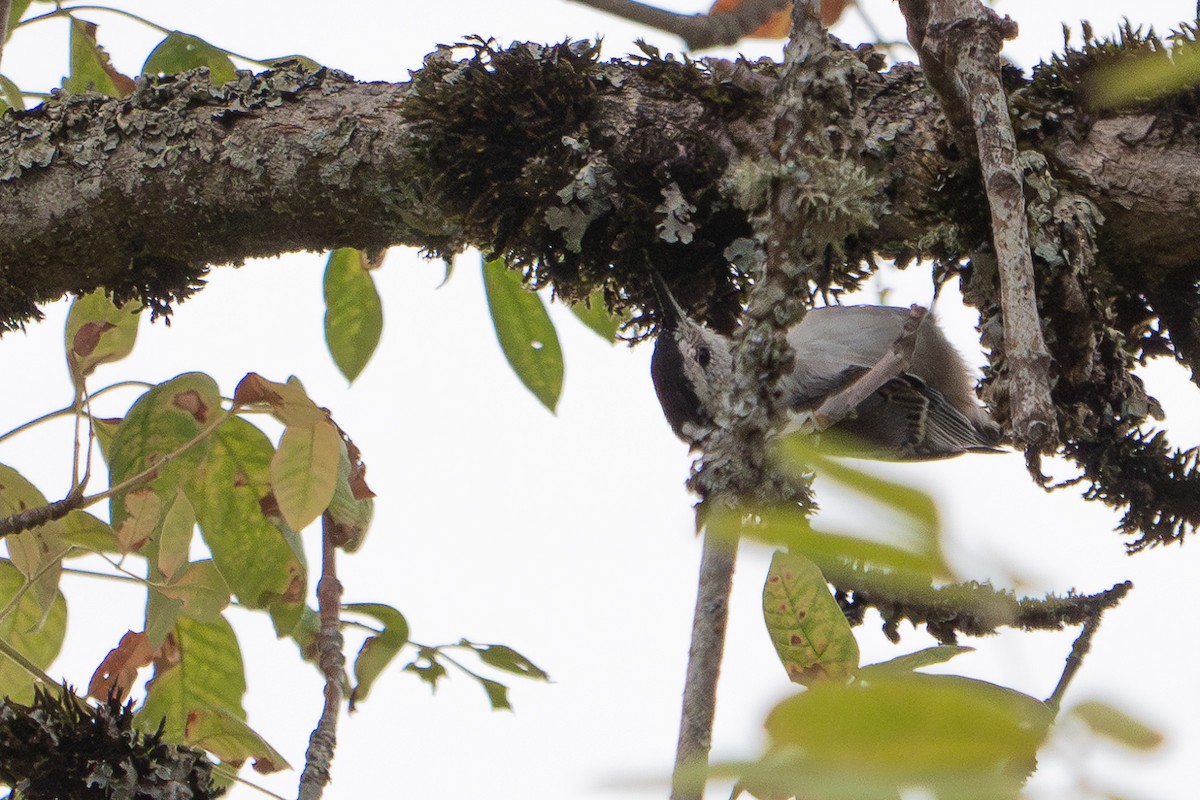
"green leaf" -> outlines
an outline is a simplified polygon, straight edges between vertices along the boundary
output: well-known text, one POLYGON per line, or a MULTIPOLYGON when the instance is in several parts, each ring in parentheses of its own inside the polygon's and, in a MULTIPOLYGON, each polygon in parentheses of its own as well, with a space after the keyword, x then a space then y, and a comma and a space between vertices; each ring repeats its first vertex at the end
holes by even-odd
POLYGON ((223 618, 214 623, 206 623, 180 616, 174 631, 177 659, 167 667, 168 659, 159 659, 154 677, 148 685, 145 700, 134 720, 142 730, 152 732, 165 720, 165 735, 169 741, 187 743, 186 726, 190 714, 197 711, 225 711, 238 719, 246 719, 241 703, 246 688, 243 664, 237 639, 231 626, 223 618))
MULTIPOLYGON (((941 527, 936 503, 929 494, 913 487, 878 477, 827 456, 815 449, 809 436, 792 435, 783 438, 778 442, 772 455, 780 469, 798 476, 815 470, 820 477, 834 481, 868 499, 888 507, 899 514, 903 522, 899 529, 887 533, 898 541, 898 546, 926 564, 916 570, 941 577, 951 576, 952 572, 943 557, 940 543, 941 527)), ((873 530, 874 538, 878 537, 879 531, 873 530)))
POLYGON ((790 680, 806 685, 827 681, 841 681, 855 671, 859 664, 859 648, 843 612, 830 592, 823 575, 812 562, 800 555, 775 552, 763 591, 763 611, 768 633, 790 680))
POLYGON ((73 300, 67 319, 65 338, 65 347, 69 371, 77 389, 81 389, 84 380, 99 364, 117 361, 126 357, 134 347, 138 328, 140 304, 133 300, 118 308, 101 289, 73 300))
POLYGON ((18 110, 25 110, 24 98, 18 86, 5 76, 0 73, 0 108, 0 112, 4 111, 4 107, 11 107, 18 110))
POLYGON ((223 709, 198 710, 191 713, 187 721, 185 735, 186 741, 211 753, 227 763, 239 764, 249 757, 254 760, 253 769, 260 774, 267 774, 290 768, 288 762, 241 718, 223 709))
MULTIPOLYGON (((42 670, 48 669, 58 655, 65 637, 67 610, 65 598, 58 591, 48 613, 44 615, 36 598, 26 593, 8 614, 0 620, 0 638, 42 670)), ((25 670, 0 654, 0 695, 21 703, 30 703, 34 696, 34 680, 25 670)), ((25 583, 25 578, 11 562, 0 558, 0 607, 6 607, 25 583)))
POLYGON ((539 297, 523 286, 519 273, 508 269, 502 260, 491 260, 483 263, 484 283, 495 331, 505 357, 522 382, 548 410, 554 412, 562 390, 564 370, 562 354, 555 329, 539 297))
POLYGON ((862 667, 858 673, 859 678, 865 680, 911 673, 920 668, 946 662, 960 654, 974 651, 974 647, 951 645, 938 645, 900 656, 884 661, 862 667))
MULTIPOLYGON (((220 396, 216 383, 209 376, 198 373, 186 373, 152 388, 136 401, 114 435, 109 451, 110 485, 115 485, 161 462, 164 457, 177 452, 224 412, 220 405, 220 396)), ((190 478, 207 459, 212 443, 211 436, 197 443, 157 470, 155 477, 146 484, 163 502, 173 501, 177 488, 190 478)), ((129 514, 124 500, 130 491, 115 494, 110 501, 110 523, 119 531, 129 514)))
POLYGON ((1096 110, 1116 108, 1147 102, 1163 96, 1193 88, 1200 82, 1200 48, 1192 42, 1184 46, 1173 48, 1170 52, 1162 51, 1128 54, 1097 66, 1086 77, 1083 87, 1089 107, 1096 110))
POLYGON ((89 551, 116 553, 120 551, 115 531, 105 522, 87 512, 80 510, 72 510, 63 520, 62 533, 64 542, 77 548, 67 553, 68 557, 87 555, 89 551))
POLYGON ((920 785, 942 800, 1011 800, 1035 766, 1035 755, 1054 716, 1048 707, 1036 699, 996 685, 955 676, 910 674, 851 684, 822 682, 774 707, 765 722, 777 760, 774 776, 760 772, 746 777, 748 789, 758 794, 763 789, 754 780, 775 781, 773 788, 811 798, 893 799, 901 788, 920 785))
POLYGON ((98 45, 96 37, 97 25, 72 17, 70 35, 70 74, 63 82, 63 89, 72 94, 79 94, 92 91, 114 97, 122 96, 132 89, 132 81, 112 68, 107 53, 98 45))
POLYGON ((366 253, 357 249, 343 248, 330 252, 324 275, 324 297, 326 305, 325 324, 326 343, 335 363, 348 381, 353 382, 365 367, 380 341, 383 323, 382 305, 370 271, 377 266, 370 263, 366 253))
POLYGON ((612 343, 616 340, 616 335, 623 321, 622 317, 611 313, 607 308, 603 290, 598 289, 593 291, 586 301, 573 304, 569 306, 570 310, 590 329, 596 333, 607 342, 612 343))
POLYGON ((352 692, 349 700, 351 711, 360 701, 365 700, 374 681, 408 642, 408 623, 398 610, 384 604, 352 604, 344 606, 344 611, 368 615, 380 621, 384 626, 382 633, 366 638, 354 663, 354 673, 357 683, 352 692))
MULTIPOLYGON (((62 560, 68 548, 62 534, 63 526, 62 521, 52 521, 33 529, 9 536, 5 539, 13 564, 32 585, 27 596, 32 597, 40 609, 43 619, 49 614, 59 595, 58 587, 62 569, 62 560)), ((47 506, 46 497, 31 483, 11 467, 0 464, 0 517, 8 517, 29 509, 47 506)))
POLYGON ((277 525, 263 513, 270 493, 270 465, 274 450, 266 434, 241 418, 230 416, 214 432, 208 458, 191 475, 187 493, 195 508, 202 535, 222 576, 244 606, 259 608, 281 604, 288 607, 301 605, 306 591, 306 569, 301 542, 295 533, 277 525))
POLYGON ((1095 701, 1085 701, 1070 709, 1069 715, 1083 721, 1093 732, 1130 748, 1150 751, 1163 743, 1162 734, 1134 717, 1106 703, 1095 701))
POLYGON ((512 710, 512 706, 507 697, 508 687, 496 681, 484 678, 479 678, 479 683, 484 689, 488 697, 491 706, 493 710, 512 710))
POLYGON ((177 31, 173 31, 151 52, 142 68, 142 73, 150 75, 173 75, 201 67, 208 67, 212 82, 218 86, 236 78, 236 67, 225 52, 198 37, 177 31))
POLYGON ((431 685, 431 690, 436 691, 438 681, 446 676, 446 669, 437 659, 437 650, 430 648, 420 648, 416 659, 405 666, 403 670, 414 672, 423 681, 431 685))
POLYGON ((549 677, 547 673, 535 665, 528 659, 513 649, 504 645, 483 645, 473 644, 464 641, 463 643, 472 648, 483 662, 497 669, 524 677, 539 680, 548 681, 549 677))
POLYGON ((12 36, 21 18, 30 5, 33 0, 11 0, 6 30, 7 34, 6 42, 12 36))
POLYGON ((322 514, 332 501, 337 482, 342 440, 335 426, 326 418, 311 425, 303 426, 290 425, 285 429, 270 465, 271 486, 280 511, 290 528, 295 531, 301 531, 322 514))
POLYGON ((156 650, 163 645, 168 635, 172 633, 182 611, 184 603, 181 599, 169 597, 156 588, 151 588, 147 597, 144 628, 150 647, 156 650))
POLYGON ((706 511, 703 522, 712 535, 734 542, 744 535, 774 546, 804 555, 822 565, 833 559, 848 560, 910 573, 914 581, 926 580, 941 571, 942 560, 888 544, 855 536, 822 532, 813 528, 804 511, 793 506, 754 509, 720 507, 706 511))

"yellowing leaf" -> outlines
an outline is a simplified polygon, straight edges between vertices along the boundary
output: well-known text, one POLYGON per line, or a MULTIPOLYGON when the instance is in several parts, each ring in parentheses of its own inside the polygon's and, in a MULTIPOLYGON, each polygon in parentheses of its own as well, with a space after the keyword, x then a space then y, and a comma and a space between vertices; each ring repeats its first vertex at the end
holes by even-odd
MULTIPOLYGON (((114 485, 154 467, 148 486, 162 501, 171 502, 177 489, 203 464, 211 447, 211 437, 202 439, 183 452, 184 445, 194 442, 200 432, 224 415, 217 386, 210 376, 188 372, 149 390, 136 401, 113 435, 107 454, 110 470, 109 482, 114 485), (176 455, 173 461, 164 464, 164 457, 176 455)), ((113 526, 119 530, 128 514, 125 504, 126 493, 121 492, 110 500, 110 516, 113 526)))
POLYGON ((791 681, 807 685, 826 680, 841 681, 859 667, 859 648, 848 623, 832 595, 820 570, 806 558, 795 554, 775 552, 763 592, 763 611, 768 633, 791 681))
POLYGON ((146 698, 135 716, 135 723, 143 730, 153 732, 165 720, 165 734, 169 741, 186 742, 185 729, 190 713, 199 710, 224 710, 240 719, 246 717, 241 701, 246 689, 244 670, 237 638, 227 620, 221 619, 213 623, 205 623, 181 616, 173 630, 176 658, 159 658, 155 664, 155 676, 148 685, 146 698))
POLYGON ((138 326, 140 305, 135 301, 131 301, 118 308, 101 289, 73 300, 68 314, 65 337, 66 355, 70 374, 77 388, 82 386, 83 381, 99 364, 117 361, 127 356, 135 345, 138 326))
POLYGON ((323 284, 326 308, 325 319, 325 339, 334 362, 348 381, 353 382, 362 371, 379 343, 383 324, 382 305, 371 274, 372 265, 368 263, 367 254, 357 249, 343 248, 331 252, 326 265, 323 284))
POLYGON ((125 497, 124 505, 127 515, 117 530, 117 539, 122 553, 138 552, 148 542, 159 524, 161 517, 161 501, 152 489, 144 488, 128 493, 125 497))
POLYGON ((289 426, 285 429, 278 448, 271 460, 270 472, 272 489, 281 513, 291 529, 300 532, 319 516, 330 504, 335 492, 342 441, 334 425, 326 419, 309 426, 289 426))
POLYGON ((216 709, 194 709, 188 715, 185 728, 185 740, 190 744, 208 751, 227 763, 240 765, 248 758, 254 759, 253 768, 257 773, 266 774, 291 768, 283 756, 247 725, 243 719, 226 710, 216 709))
POLYGON ((188 561, 191 541, 195 522, 195 512, 180 487, 177 492, 174 500, 163 517, 161 534, 159 542, 158 561, 159 570, 168 581, 172 579, 188 561))
MULTIPOLYGON (((62 592, 57 592, 48 614, 44 613, 37 600, 26 593, 16 604, 12 611, 0 620, 0 637, 41 669, 48 669, 58 654, 65 636, 67 608, 62 592)), ((0 655, 0 695, 21 703, 30 703, 34 695, 34 683, 27 671, 0 655)), ((25 579, 9 560, 0 559, 0 607, 7 606, 24 585, 25 579)))
POLYGON ((300 539, 294 532, 275 524, 263 513, 263 501, 270 493, 270 466, 274 448, 261 430, 238 417, 229 417, 215 431, 208 460, 191 476, 188 489, 203 537, 222 576, 244 606, 263 608, 279 603, 289 606, 301 606, 306 588, 306 572, 300 539))
POLYGON ((237 405, 248 405, 262 403, 270 405, 275 415, 286 425, 311 425, 321 420, 327 419, 328 414, 308 397, 302 385, 294 378, 285 383, 274 382, 264 378, 256 373, 248 373, 235 389, 234 400, 237 405))
POLYGON ((230 599, 229 587, 211 560, 202 560, 189 563, 183 568, 178 576, 167 585, 158 587, 158 591, 168 598, 179 601, 181 605, 180 613, 202 622, 215 623, 220 619, 221 612, 228 606, 230 599))
MULTIPOLYGON (((57 597, 63 559, 68 549, 63 533, 63 521, 55 520, 27 531, 7 537, 6 542, 12 562, 32 585, 30 594, 42 610, 43 617, 48 614, 57 597)), ((0 517, 8 517, 29 509, 47 506, 45 495, 15 470, 0 464, 0 517)))
POLYGON ((554 412, 562 390, 564 369, 562 353, 554 327, 539 297, 524 287, 519 274, 507 268, 502 260, 484 261, 483 268, 484 283, 490 310, 497 337, 504 355, 521 381, 548 410, 554 412))

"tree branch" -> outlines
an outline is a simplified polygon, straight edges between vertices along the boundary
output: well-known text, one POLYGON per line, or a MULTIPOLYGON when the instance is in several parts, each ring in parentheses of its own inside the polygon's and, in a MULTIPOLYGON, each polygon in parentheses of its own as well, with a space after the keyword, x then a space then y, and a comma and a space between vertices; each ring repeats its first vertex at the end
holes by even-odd
POLYGON ((900 0, 911 41, 947 115, 963 140, 972 141, 979 160, 991 215, 994 248, 998 260, 1004 328, 1004 352, 1011 376, 1012 433, 1032 453, 1052 448, 1057 439, 1057 424, 1050 392, 1050 356, 1045 344, 1035 294, 1035 278, 1028 234, 1022 174, 1017 161, 1016 139, 1009 115, 1007 97, 1000 80, 1000 42, 1016 35, 1015 23, 992 12, 976 0, 900 0))
POLYGON ((345 678, 344 671, 343 639, 340 628, 340 603, 342 588, 336 574, 336 546, 334 542, 334 523, 331 513, 327 511, 322 515, 322 573, 317 588, 320 627, 316 643, 319 665, 325 677, 324 706, 320 719, 311 736, 299 788, 299 800, 319 800, 330 777, 330 771, 336 745, 336 731, 342 696, 342 689, 345 678))
MULTIPOLYGON (((801 311, 808 293, 806 268, 824 242, 814 241, 813 231, 795 222, 797 185, 789 179, 813 142, 805 134, 812 131, 801 112, 806 101, 841 78, 827 34, 807 2, 796 2, 793 9, 793 31, 785 54, 786 68, 776 96, 773 149, 779 164, 779 177, 768 189, 766 214, 759 218, 756 232, 762 240, 744 323, 735 333, 732 373, 721 393, 721 405, 712 432, 701 440, 703 454, 691 484, 702 497, 701 518, 707 507, 733 506, 750 498, 757 503, 811 506, 809 487, 781 476, 766 463, 767 437, 773 422, 783 417, 779 387, 794 359, 785 330, 801 311)), ((671 800, 701 800, 704 782, 683 780, 707 765, 736 545, 721 542, 706 532, 704 552, 671 800)), ((817 140, 814 149, 823 156, 828 142, 817 140)))
POLYGON ((683 695, 680 728, 672 782, 671 800, 684 800, 701 796, 703 789, 703 775, 711 745, 715 713, 717 686, 725 641, 733 573, 736 559, 736 544, 707 532, 704 536, 697 595, 683 695))

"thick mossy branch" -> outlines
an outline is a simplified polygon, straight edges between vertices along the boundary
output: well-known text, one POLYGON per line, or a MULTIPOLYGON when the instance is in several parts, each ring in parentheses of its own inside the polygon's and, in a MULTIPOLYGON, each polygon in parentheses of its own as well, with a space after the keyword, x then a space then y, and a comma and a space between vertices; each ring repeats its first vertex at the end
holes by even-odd
MULTIPOLYGON (((727 333, 736 327, 748 281, 737 259, 753 249, 751 219, 772 185, 791 183, 797 196, 796 224, 812 224, 811 239, 827 243, 805 266, 812 293, 839 294, 871 274, 874 258, 929 259, 964 276, 966 295, 982 312, 984 337, 994 352, 986 392, 1001 421, 1007 414, 1003 341, 995 334, 998 306, 994 271, 989 268, 988 214, 975 163, 961 155, 918 68, 904 64, 882 73, 882 60, 868 49, 840 52, 856 60, 837 103, 809 102, 813 131, 834 131, 849 152, 845 164, 796 156, 783 168, 772 154, 774 64, 698 64, 657 55, 602 62, 590 43, 498 46, 476 39, 458 47, 438 49, 405 84, 360 84, 333 70, 280 69, 214 87, 203 72, 141 81, 129 98, 57 97, 31 112, 7 112, 0 122, 0 330, 36 316, 38 304, 101 286, 161 310, 195 290, 208 266, 296 250, 409 245, 446 257, 470 245, 504 257, 533 283, 575 300, 602 286, 612 309, 634 312, 628 335, 650 333, 656 304, 646 266, 657 268, 692 315, 727 333)), ((1055 366, 1053 395, 1065 453, 1077 460, 1094 496, 1126 510, 1126 531, 1141 530, 1139 546, 1175 539, 1200 519, 1192 461, 1143 433, 1157 406, 1129 371, 1146 357, 1170 355, 1200 375, 1200 266, 1193 239, 1200 222, 1200 118, 1194 89, 1116 112, 1090 109, 1083 89, 1090 64, 1159 46, 1128 32, 1115 43, 1089 42, 1025 79, 1010 71, 1006 80, 1023 159, 1040 309, 1055 366), (1137 470, 1120 469, 1124 457, 1137 458, 1137 470)))
POLYGON ((0 708, 0 781, 28 800, 167 800, 178 799, 203 800, 220 796, 225 791, 213 784, 212 765, 203 752, 192 748, 164 743, 160 733, 148 736, 134 727, 132 710, 113 699, 95 708, 71 694, 58 699, 40 689, 31 707, 4 700, 0 708))
POLYGON ((473 244, 503 256, 536 287, 553 284, 557 293, 574 302, 603 286, 611 309, 630 310, 630 298, 651 296, 647 263, 668 276, 687 274, 688 301, 704 299, 709 320, 728 331, 737 319, 741 286, 723 253, 734 241, 751 233, 744 217, 722 190, 722 180, 740 153, 726 129, 731 119, 759 111, 761 99, 716 81, 699 65, 650 56, 600 64, 597 47, 582 41, 548 47, 526 44, 502 50, 474 39, 467 61, 453 61, 450 49, 434 53, 414 76, 402 113, 411 122, 417 138, 415 150, 434 182, 422 195, 445 213, 457 236, 430 249, 445 257, 473 244))

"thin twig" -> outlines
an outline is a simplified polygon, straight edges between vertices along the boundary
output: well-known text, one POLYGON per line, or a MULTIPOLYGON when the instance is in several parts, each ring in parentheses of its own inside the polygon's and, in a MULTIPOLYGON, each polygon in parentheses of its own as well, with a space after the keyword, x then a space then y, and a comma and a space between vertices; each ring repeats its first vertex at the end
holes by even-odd
POLYGON ((1036 302, 1035 283, 1024 197, 1024 185, 1006 95, 1000 77, 1000 50, 1003 40, 1016 36, 1016 24, 986 8, 977 0, 899 0, 911 40, 927 77, 963 144, 975 144, 990 209, 994 248, 998 261, 1005 339, 1004 352, 1011 379, 1010 397, 1013 435, 1032 455, 1057 440, 1056 415, 1050 392, 1051 358, 1045 344, 1036 302))
POLYGON ((342 587, 336 576, 336 550, 333 540, 335 523, 327 510, 322 517, 322 574, 317 588, 320 628, 316 643, 320 668, 325 676, 324 707, 320 718, 311 736, 299 787, 299 800, 319 800, 330 777, 330 770, 336 744, 336 729, 344 679, 343 639, 340 628, 340 603, 342 587))
POLYGON ((1073 644, 1071 651, 1064 664, 1064 668, 1057 685, 1050 696, 1045 702, 1057 716, 1063 697, 1072 679, 1081 667, 1084 658, 1090 649, 1090 643, 1102 619, 1102 611, 1084 624, 1080 633, 1073 644))
POLYGON ((46 505, 28 509, 12 516, 0 519, 0 538, 25 531, 64 517, 72 511, 86 507, 152 479, 158 474, 161 469, 212 434, 226 420, 227 414, 220 414, 193 438, 174 451, 165 455, 146 469, 103 491, 84 497, 79 486, 63 499, 46 505))
MULTIPOLYGON (((57 417, 75 413, 77 407, 74 400, 70 405, 47 413, 26 422, 0 435, 0 443, 16 435, 57 417)), ((89 400, 94 399, 112 390, 129 386, 139 386, 145 388, 153 388, 154 384, 143 381, 133 380, 128 380, 115 383, 98 390, 89 396, 89 400)))
POLYGON ((746 0, 735 9, 726 13, 712 14, 681 14, 667 11, 632 0, 576 0, 574 1, 639 24, 676 35, 683 39, 688 49, 696 50, 725 45, 732 45, 761 26, 777 11, 784 7, 788 0, 746 0))

